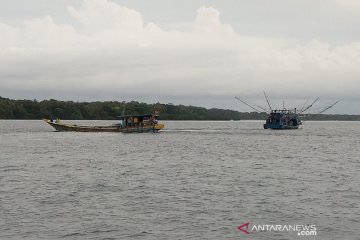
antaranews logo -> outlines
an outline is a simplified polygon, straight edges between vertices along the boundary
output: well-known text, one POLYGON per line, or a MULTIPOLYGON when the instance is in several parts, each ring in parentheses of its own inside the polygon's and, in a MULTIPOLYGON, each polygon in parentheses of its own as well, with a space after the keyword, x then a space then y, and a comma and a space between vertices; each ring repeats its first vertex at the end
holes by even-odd
POLYGON ((277 232, 297 232, 298 237, 299 236, 316 236, 317 234, 317 229, 315 224, 309 224, 305 225, 299 224, 290 225, 270 224, 256 224, 250 225, 250 221, 237 227, 237 229, 245 234, 248 234, 256 232, 272 232, 270 231, 277 232))
POLYGON ((250 222, 248 222, 240 226, 238 226, 238 230, 239 230, 245 233, 245 234, 249 234, 248 230, 250 222))

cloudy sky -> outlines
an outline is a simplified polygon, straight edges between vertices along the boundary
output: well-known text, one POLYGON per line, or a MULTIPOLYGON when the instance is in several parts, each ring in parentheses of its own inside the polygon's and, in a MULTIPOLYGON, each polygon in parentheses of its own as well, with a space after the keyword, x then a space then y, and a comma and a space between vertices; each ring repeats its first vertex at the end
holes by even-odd
POLYGON ((157 102, 227 108, 243 111, 252 110, 235 100, 233 96, 238 96, 250 102, 266 105, 262 92, 267 91, 273 105, 280 107, 284 98, 286 107, 300 107, 308 99, 320 98, 317 108, 329 105, 336 100, 341 100, 329 113, 341 113, 360 114, 360 0, 183 0, 179 1, 153 0, 0 0, 0 96, 18 99, 46 99, 50 98, 81 101, 104 100, 135 100, 149 102, 157 102))

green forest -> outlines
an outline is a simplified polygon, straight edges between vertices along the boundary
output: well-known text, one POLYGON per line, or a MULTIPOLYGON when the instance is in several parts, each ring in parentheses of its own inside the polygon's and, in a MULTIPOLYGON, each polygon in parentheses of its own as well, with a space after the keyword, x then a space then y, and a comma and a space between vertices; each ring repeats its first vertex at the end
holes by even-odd
MULTIPOLYGON (((202 107, 178 105, 157 103, 153 104, 149 104, 135 101, 127 102, 109 101, 99 102, 101 101, 91 102, 59 101, 54 99, 38 101, 36 100, 14 100, 0 97, 0 119, 32 119, 53 118, 60 117, 61 119, 78 120, 115 120, 124 113, 128 115, 143 114, 153 113, 155 108, 160 111, 160 119, 165 120, 266 120, 267 113, 247 112, 240 112, 232 110, 215 108, 207 109, 202 107)), ((323 114, 314 116, 310 115, 308 117, 309 120, 345 120, 360 121, 360 115, 330 115, 323 114)))

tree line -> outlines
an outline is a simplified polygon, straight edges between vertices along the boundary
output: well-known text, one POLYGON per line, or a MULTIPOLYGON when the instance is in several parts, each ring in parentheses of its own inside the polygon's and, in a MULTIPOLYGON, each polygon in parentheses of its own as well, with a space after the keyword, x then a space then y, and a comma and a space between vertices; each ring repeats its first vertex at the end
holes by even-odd
MULTIPOLYGON (((60 117, 61 119, 82 120, 114 120, 125 113, 128 115, 136 115, 152 113, 156 109, 160 111, 160 119, 165 120, 265 120, 267 116, 266 112, 261 113, 253 112, 242 112, 226 109, 220 109, 214 108, 208 109, 201 107, 158 103, 150 104, 134 101, 129 102, 109 101, 84 102, 64 101, 60 101, 52 99, 39 101, 35 100, 14 100, 0 97, 0 119, 32 119, 53 118, 60 117)), ((308 120, 360 120, 360 115, 330 115, 323 114, 315 116, 308 115, 308 120)))

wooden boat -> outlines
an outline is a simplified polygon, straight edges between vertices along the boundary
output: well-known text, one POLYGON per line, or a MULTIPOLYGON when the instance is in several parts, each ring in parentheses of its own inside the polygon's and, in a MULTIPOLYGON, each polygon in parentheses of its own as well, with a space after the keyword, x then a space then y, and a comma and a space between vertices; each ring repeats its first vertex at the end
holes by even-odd
POLYGON ((164 128, 164 124, 158 123, 158 114, 149 114, 145 115, 130 115, 118 117, 120 118, 120 123, 108 126, 81 126, 74 124, 69 124, 61 123, 59 119, 54 120, 42 119, 51 126, 57 131, 64 131, 87 132, 114 132, 131 133, 154 132, 158 132, 164 128))

